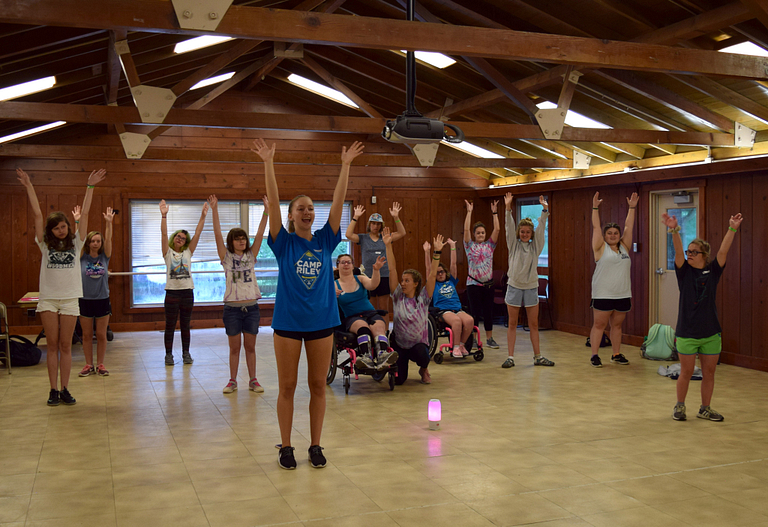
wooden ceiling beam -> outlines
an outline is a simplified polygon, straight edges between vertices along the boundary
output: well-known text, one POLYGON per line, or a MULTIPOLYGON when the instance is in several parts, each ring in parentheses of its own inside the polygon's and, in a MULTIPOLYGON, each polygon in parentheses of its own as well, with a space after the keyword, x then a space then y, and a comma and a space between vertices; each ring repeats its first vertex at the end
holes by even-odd
POLYGON ((695 76, 672 76, 677 80, 689 86, 726 104, 748 113, 768 122, 768 108, 741 94, 730 89, 716 81, 707 77, 695 76))
POLYGON ((247 53, 263 42, 256 40, 242 40, 204 66, 200 68, 170 89, 177 97, 182 95, 199 82, 208 78, 219 71, 238 58, 247 53))
POLYGON ((107 67, 106 75, 107 79, 105 88, 106 104, 116 104, 118 95, 120 75, 122 69, 119 57, 115 49, 115 42, 127 39, 127 33, 121 30, 109 32, 107 67))
MULTIPOLYGON (((379 135, 384 125, 384 119, 361 117, 307 115, 221 111, 198 111, 174 108, 170 110, 164 122, 169 126, 181 126, 258 129, 298 130, 371 134, 379 135)), ((142 124, 138 111, 135 107, 94 106, 73 104, 31 103, 4 100, 0 105, 0 119, 31 121, 64 120, 70 122, 116 124, 142 124)), ((683 132, 630 129, 593 129, 565 127, 561 140, 567 142, 602 142, 688 144, 716 146, 733 146, 734 138, 732 134, 704 132, 683 132)), ((513 139, 517 138, 541 140, 545 139, 538 126, 513 124, 453 121, 464 131, 465 137, 480 137, 513 139)), ((205 105, 205 97, 198 102, 200 106, 205 105)))
MULTIPOLYGON (((511 60, 530 60, 550 63, 571 64, 581 67, 602 67, 623 69, 741 77, 766 80, 768 59, 690 49, 557 35, 439 24, 421 24, 416 31, 413 22, 407 21, 272 9, 232 5, 216 30, 217 34, 246 39, 273 40, 382 49, 400 49, 419 50, 511 60)), ((5 2, 0 5, 0 22, 6 23, 111 29, 123 28, 135 31, 199 35, 199 31, 183 30, 177 27, 171 1, 137 0, 127 3, 122 0, 103 0, 84 4, 83 0, 46 0, 32 3, 5 2)))
POLYGON ((634 39, 633 42, 641 43, 674 45, 682 41, 690 40, 713 31, 738 24, 754 17, 751 11, 740 2, 736 1, 721 7, 709 10, 701 14, 655 30, 634 39))
POLYGON ((764 0, 740 0, 743 5, 748 8, 753 15, 759 20, 762 25, 768 28, 768 1, 764 0))
POLYGON ((383 116, 361 97, 352 90, 341 81, 310 57, 306 56, 299 61, 311 69, 332 87, 342 93, 355 103, 365 113, 370 117, 377 118, 383 118, 383 116))
POLYGON ((522 109, 532 122, 536 123, 536 117, 535 115, 538 110, 536 106, 524 92, 519 89, 500 72, 484 59, 476 57, 463 56, 463 58, 501 91, 505 96, 517 106, 522 109))

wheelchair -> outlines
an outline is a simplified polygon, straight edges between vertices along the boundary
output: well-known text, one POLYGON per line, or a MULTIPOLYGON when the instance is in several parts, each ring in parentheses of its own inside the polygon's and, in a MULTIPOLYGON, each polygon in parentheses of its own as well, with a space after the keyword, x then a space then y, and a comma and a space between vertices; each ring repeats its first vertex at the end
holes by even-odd
MULTIPOLYGON (((381 370, 361 369, 355 366, 359 352, 357 339, 357 335, 343 330, 341 325, 334 332, 332 353, 329 368, 326 379, 326 384, 330 385, 336 377, 337 370, 341 370, 345 394, 348 394, 351 383, 351 378, 353 374, 356 380, 362 375, 370 375, 375 381, 380 382, 387 376, 390 391, 394 390, 397 371, 397 364, 392 364, 381 370), (343 352, 349 355, 339 363, 340 356, 343 352)), ((380 316, 388 316, 388 311, 378 310, 380 316)), ((371 344, 371 354, 375 348, 371 344)))
MULTIPOLYGON (((450 354, 454 343, 452 329, 446 325, 440 316, 440 311, 433 307, 429 307, 428 326, 429 350, 431 359, 437 364, 442 364, 444 357, 444 353, 450 354), (448 337, 448 342, 438 347, 438 339, 448 337)), ((469 355, 473 357, 475 361, 482 361, 484 357, 483 346, 478 327, 474 326, 472 334, 477 342, 477 350, 473 352, 471 345, 467 347, 469 355)))

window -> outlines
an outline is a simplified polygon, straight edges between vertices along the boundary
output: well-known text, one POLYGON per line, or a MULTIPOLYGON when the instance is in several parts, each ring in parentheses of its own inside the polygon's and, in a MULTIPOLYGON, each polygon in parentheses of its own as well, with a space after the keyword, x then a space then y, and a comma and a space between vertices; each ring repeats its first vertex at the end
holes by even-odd
MULTIPOLYGON (((132 306, 154 306, 163 304, 165 296, 166 270, 161 250, 160 215, 157 200, 131 200, 130 205, 131 218, 130 227, 131 248, 130 253, 130 270, 136 274, 132 275, 132 306)), ((222 303, 225 289, 225 276, 219 260, 213 231, 212 216, 209 212, 192 260, 195 288, 195 301, 201 303, 222 303)), ((251 234, 252 242, 263 213, 263 203, 259 202, 219 200, 218 205, 222 233, 225 240, 229 229, 241 227, 251 234)), ((179 229, 185 229, 193 236, 202 211, 203 201, 167 201, 169 212, 167 218, 169 236, 179 229)), ((268 224, 256 263, 256 273, 263 299, 275 299, 278 271, 276 259, 267 244, 268 224)), ((333 254, 335 256, 349 251, 349 241, 344 236, 351 217, 351 203, 344 203, 340 228, 342 240, 333 254)), ((316 217, 312 229, 321 229, 329 217, 331 202, 315 202, 316 217)), ((281 214, 285 221, 288 211, 288 202, 281 203, 281 214)))
MULTIPOLYGON (((697 236, 697 208, 674 208, 666 210, 668 215, 678 217, 678 223, 681 228, 680 233, 684 250, 688 248, 688 246, 697 236)), ((667 270, 674 270, 675 266, 674 262, 675 258, 675 252, 672 234, 667 234, 667 270)))
MULTIPOLYGON (((539 202, 538 197, 530 197, 528 198, 518 198, 516 201, 517 209, 516 220, 519 221, 524 218, 530 218, 534 224, 534 229, 538 227, 539 221, 543 207, 539 202)), ((544 248, 538 259, 538 267, 548 267, 548 245, 549 221, 545 228, 545 241, 544 248)))

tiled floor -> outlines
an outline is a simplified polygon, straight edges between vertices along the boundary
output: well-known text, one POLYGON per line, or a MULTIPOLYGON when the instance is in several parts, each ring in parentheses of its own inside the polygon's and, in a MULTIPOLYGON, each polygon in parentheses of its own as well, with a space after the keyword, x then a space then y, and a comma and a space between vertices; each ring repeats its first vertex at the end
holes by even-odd
POLYGON ((308 391, 302 381, 297 392, 294 439, 300 467, 291 472, 278 468, 274 445, 280 441, 275 412, 277 385, 271 331, 265 328, 258 340, 258 378, 267 391, 263 394, 250 393, 242 364, 239 391, 227 396, 221 392, 228 378, 226 338, 222 329, 193 331, 194 366, 163 366, 162 335, 157 332, 117 334, 108 351, 109 378, 75 376, 85 362, 77 346, 70 390, 79 401, 75 407, 46 407, 47 379, 45 365, 0 374, 0 526, 213 526, 296 525, 334 527, 529 525, 546 526, 768 526, 768 374, 729 366, 718 367, 714 407, 727 417, 722 424, 695 419, 699 385, 692 382, 687 423, 671 420, 675 383, 656 374, 659 363, 640 360, 637 348, 625 347, 631 366, 611 365, 605 350, 603 369, 591 368, 583 338, 553 331, 541 332, 544 354, 558 363, 554 368, 534 367, 528 335, 519 330, 516 368, 502 370, 506 343, 504 327, 495 331, 502 350, 488 350, 484 361, 449 359, 430 367, 434 384, 427 386, 411 380, 392 391, 368 377, 353 380, 349 396, 345 397, 340 376, 328 389, 328 408, 322 444, 330 463, 324 470, 311 469, 304 455, 308 446, 308 391), (428 431, 426 413, 429 398, 440 398, 443 409, 442 431, 428 431))

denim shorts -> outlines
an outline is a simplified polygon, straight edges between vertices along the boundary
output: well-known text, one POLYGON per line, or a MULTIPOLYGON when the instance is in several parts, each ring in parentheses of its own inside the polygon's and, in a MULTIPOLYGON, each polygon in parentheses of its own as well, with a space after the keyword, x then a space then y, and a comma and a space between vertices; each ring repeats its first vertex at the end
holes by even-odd
POLYGON ((257 335, 259 330, 260 318, 260 313, 258 304, 254 304, 250 306, 235 307, 224 305, 223 318, 225 329, 227 336, 236 336, 242 333, 257 335))
POLYGON ((62 315, 80 317, 79 300, 77 297, 72 299, 40 299, 36 308, 36 312, 53 312, 62 315))
POLYGON ((505 303, 510 306, 515 307, 531 307, 535 306, 539 303, 538 296, 538 288, 526 289, 525 290, 516 288, 508 285, 505 297, 505 303))

